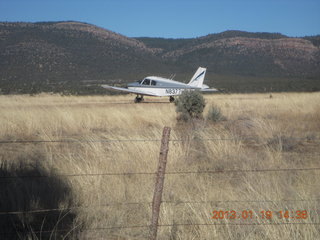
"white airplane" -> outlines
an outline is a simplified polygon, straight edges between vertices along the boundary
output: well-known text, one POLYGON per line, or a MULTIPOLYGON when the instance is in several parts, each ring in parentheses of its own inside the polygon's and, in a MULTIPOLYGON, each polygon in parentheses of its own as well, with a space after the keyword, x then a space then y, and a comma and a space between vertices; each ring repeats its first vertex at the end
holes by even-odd
POLYGON ((198 90, 204 92, 214 92, 219 90, 214 88, 210 89, 207 85, 203 84, 204 78, 205 78, 206 68, 199 67, 198 69, 188 84, 183 83, 175 81, 171 79, 161 78, 163 77, 150 76, 136 82, 131 83, 127 84, 127 88, 115 87, 107 85, 102 85, 103 88, 116 90, 136 94, 135 102, 138 103, 144 100, 142 96, 155 96, 159 97, 168 96, 171 103, 174 101, 174 96, 182 95, 180 94, 186 90, 198 90))

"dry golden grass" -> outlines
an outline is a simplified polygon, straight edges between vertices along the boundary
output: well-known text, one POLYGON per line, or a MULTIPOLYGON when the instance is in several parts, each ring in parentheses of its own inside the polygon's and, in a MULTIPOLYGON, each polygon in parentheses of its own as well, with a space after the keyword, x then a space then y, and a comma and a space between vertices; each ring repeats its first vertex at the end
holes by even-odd
MULTIPOLYGON (((177 123, 174 104, 166 103, 168 99, 149 99, 148 103, 132 104, 132 96, 102 97, 95 96, 82 97, 50 95, 26 96, 0 96, 0 140, 88 140, 93 142, 62 143, 10 144, 0 144, 0 162, 10 162, 21 161, 31 162, 40 160, 48 170, 53 169, 59 174, 99 173, 156 172, 160 141, 127 141, 99 142, 94 140, 108 139, 137 140, 159 140, 164 126, 172 127, 171 139, 184 139, 170 143, 167 172, 192 171, 198 172, 212 170, 309 168, 319 167, 320 107, 320 93, 274 93, 271 98, 266 94, 206 95, 206 114, 211 104, 218 105, 227 120, 216 123, 212 123, 206 120, 197 122, 192 126, 177 123), (235 140, 202 140, 200 139, 233 139, 235 140), (243 140, 245 136, 251 137, 243 140)), ((159 224, 175 226, 161 226, 158 231, 159 239, 318 239, 320 235, 320 225, 286 224, 281 223, 299 223, 319 222, 319 201, 282 201, 298 199, 303 200, 320 199, 319 187, 320 171, 309 171, 265 172, 227 172, 215 174, 204 174, 166 175, 162 206, 159 224), (310 216, 306 219, 280 219, 276 216, 269 220, 262 219, 259 214, 262 211, 307 210, 310 216), (254 219, 217 220, 211 219, 213 210, 235 211, 250 210, 254 212, 254 219), (230 225, 213 225, 181 226, 178 224, 213 224, 213 223, 230 225), (249 223, 269 225, 240 225, 249 223), (267 223, 280 223, 282 225, 271 225, 267 223)), ((77 215, 77 224, 83 224, 84 228, 105 228, 116 226, 148 225, 151 217, 151 205, 155 175, 126 175, 124 176, 80 176, 67 178, 73 189, 73 204, 84 207, 73 210, 77 215), (104 205, 119 202, 142 203, 128 205, 118 204, 104 205)), ((148 228, 130 228, 126 229, 105 229, 81 232, 80 239, 146 239, 148 235, 148 228)))

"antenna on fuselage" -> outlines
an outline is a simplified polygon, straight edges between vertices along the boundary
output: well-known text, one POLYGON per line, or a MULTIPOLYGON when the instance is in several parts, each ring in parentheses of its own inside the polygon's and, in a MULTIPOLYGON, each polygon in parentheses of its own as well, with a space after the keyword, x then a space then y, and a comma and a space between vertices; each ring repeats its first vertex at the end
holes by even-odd
POLYGON ((176 75, 177 74, 173 74, 168 78, 172 80, 173 80, 176 75))

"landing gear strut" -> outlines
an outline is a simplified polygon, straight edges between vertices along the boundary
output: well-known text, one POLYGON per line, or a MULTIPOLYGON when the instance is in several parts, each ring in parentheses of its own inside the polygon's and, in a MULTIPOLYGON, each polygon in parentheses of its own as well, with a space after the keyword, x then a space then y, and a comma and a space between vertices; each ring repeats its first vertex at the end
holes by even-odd
POLYGON ((144 100, 143 96, 141 96, 137 95, 134 101, 135 103, 139 103, 143 101, 144 101, 144 100))
POLYGON ((174 97, 172 96, 170 96, 169 100, 170 102, 174 102, 174 97))

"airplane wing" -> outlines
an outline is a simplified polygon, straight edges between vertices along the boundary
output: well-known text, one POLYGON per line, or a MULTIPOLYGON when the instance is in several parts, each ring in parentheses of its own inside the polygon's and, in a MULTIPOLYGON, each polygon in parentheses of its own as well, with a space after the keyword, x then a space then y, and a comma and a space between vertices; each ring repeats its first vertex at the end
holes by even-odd
POLYGON ((120 91, 136 94, 150 96, 161 96, 147 91, 142 91, 130 89, 127 88, 115 87, 107 85, 101 85, 103 88, 116 90, 119 91, 120 91))

